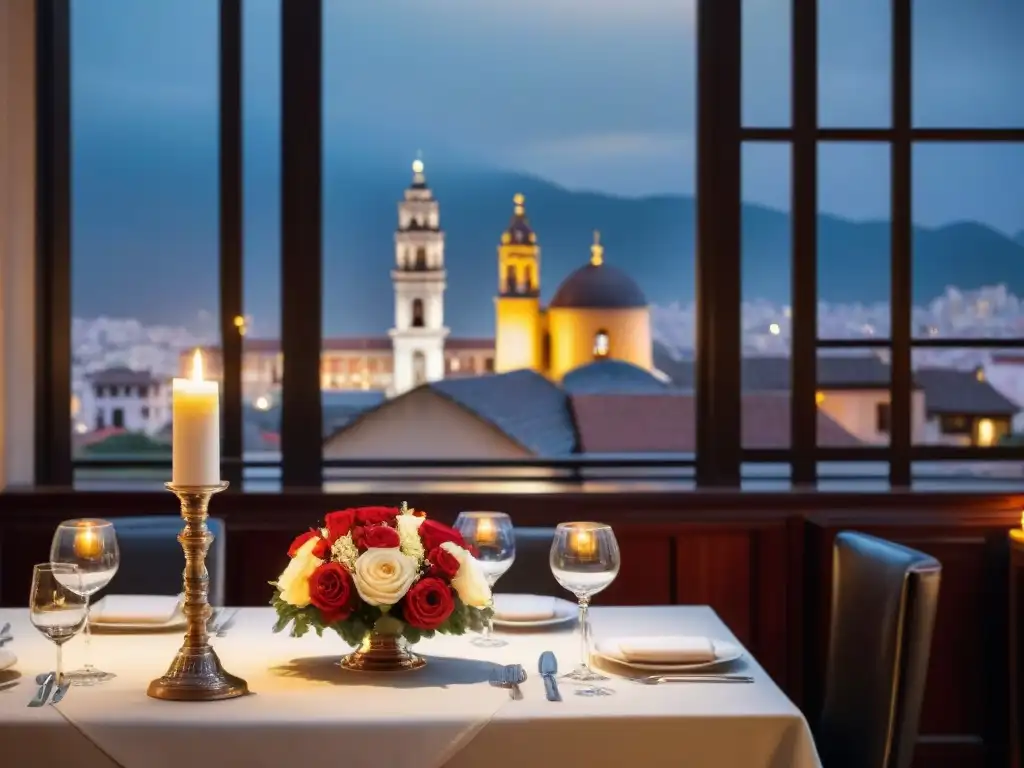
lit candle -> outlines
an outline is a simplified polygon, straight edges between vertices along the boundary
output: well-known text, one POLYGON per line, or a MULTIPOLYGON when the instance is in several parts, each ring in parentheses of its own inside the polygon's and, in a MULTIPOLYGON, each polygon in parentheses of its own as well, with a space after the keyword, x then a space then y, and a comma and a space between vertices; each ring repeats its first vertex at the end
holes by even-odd
POLYGON ((489 545, 495 543, 497 536, 497 529, 492 519, 485 517, 481 517, 478 521, 475 536, 477 545, 489 545))
POLYGON ((75 555, 79 558, 88 560, 98 558, 102 553, 102 545, 100 539, 91 525, 85 525, 76 532, 73 547, 75 555))
POLYGON ((172 478, 174 485, 189 486, 205 486, 218 484, 220 480, 220 434, 219 389, 217 382, 203 380, 203 362, 201 352, 196 350, 193 360, 192 378, 188 379, 178 378, 173 379, 172 478))
POLYGON ((572 546, 577 556, 582 559, 591 559, 595 557, 597 550, 597 543, 592 531, 584 529, 579 529, 574 532, 572 539, 572 546))

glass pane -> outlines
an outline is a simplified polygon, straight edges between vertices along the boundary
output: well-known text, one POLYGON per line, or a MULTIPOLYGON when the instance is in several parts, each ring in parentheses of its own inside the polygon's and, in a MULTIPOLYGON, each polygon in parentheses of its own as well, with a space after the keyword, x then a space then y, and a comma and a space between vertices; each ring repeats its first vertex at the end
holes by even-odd
POLYGON ((887 349, 844 351, 824 349, 819 351, 817 362, 818 387, 816 394, 819 415, 818 428, 818 445, 825 447, 850 448, 887 445, 890 441, 890 356, 887 349))
POLYGON ((742 0, 742 125, 749 127, 786 127, 791 125, 791 33, 792 27, 791 0, 742 0))
POLYGON ((744 448, 784 448, 790 445, 789 399, 791 266, 790 171, 791 146, 787 143, 754 143, 744 145, 742 152, 742 336, 744 360, 742 370, 742 442, 744 448))
MULTIPOLYGON (((409 2, 380 6, 339 1, 325 4, 324 310, 322 370, 326 459, 510 459, 583 453, 692 454, 694 437, 692 397, 676 394, 660 435, 636 427, 653 401, 634 397, 637 392, 666 392, 666 377, 692 388, 694 268, 694 2, 573 5, 527 0, 513 10, 469 0, 450 0, 442 16, 431 5, 409 2), (399 51, 423 51, 412 71, 399 51)), ((350 476, 336 465, 327 478, 350 476)))
POLYGON ((915 227, 913 250, 914 335, 921 338, 993 338, 1024 337, 1024 310, 1021 305, 1024 294, 1024 235, 1024 145, 1008 143, 932 143, 916 145, 913 155, 913 216, 915 227))
MULTIPOLYGON (((280 71, 281 62, 280 3, 276 0, 247 0, 243 5, 243 75, 244 279, 243 398, 243 448, 246 461, 280 461, 280 397, 282 365, 280 342, 281 271, 280 262, 280 71)), ((273 487, 280 474, 278 469, 250 467, 245 472, 245 486, 248 491, 273 487)))
POLYGON ((826 127, 885 127, 891 124, 891 78, 892 21, 891 0, 862 0, 852 3, 847 0, 818 0, 818 30, 819 124, 826 127))
POLYGON ((856 143, 820 143, 818 150, 818 335, 820 339, 888 338, 890 326, 891 247, 890 216, 890 149, 888 144, 856 143))
POLYGON ((162 469, 79 469, 75 483, 91 488, 111 483, 155 488, 169 477, 170 453, 170 379, 179 371, 179 358, 199 346, 219 346, 218 143, 218 5, 202 0, 148 0, 127 12, 121 0, 74 0, 71 4, 72 162, 73 442, 75 458, 166 461, 162 469))
POLYGON ((1024 62, 1024 4, 1008 0, 918 0, 913 7, 913 119, 915 125, 925 127, 1024 127, 1024 62))

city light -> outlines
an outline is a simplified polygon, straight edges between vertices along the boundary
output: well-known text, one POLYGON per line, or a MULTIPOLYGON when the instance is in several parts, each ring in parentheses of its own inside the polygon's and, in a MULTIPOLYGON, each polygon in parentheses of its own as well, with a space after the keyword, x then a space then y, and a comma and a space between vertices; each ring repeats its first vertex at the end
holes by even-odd
POLYGON ((772 335, 779 335, 781 331, 779 324, 775 323, 770 323, 769 330, 772 335))

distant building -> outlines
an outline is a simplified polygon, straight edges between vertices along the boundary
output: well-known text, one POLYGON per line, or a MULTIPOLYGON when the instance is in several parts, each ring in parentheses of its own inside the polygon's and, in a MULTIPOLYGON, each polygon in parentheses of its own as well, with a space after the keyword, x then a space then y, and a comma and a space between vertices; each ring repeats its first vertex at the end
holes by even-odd
POLYGON ((154 435, 171 421, 170 394, 170 385, 168 381, 155 377, 148 371, 139 371, 124 367, 112 367, 85 375, 85 386, 81 388, 79 406, 76 418, 79 432, 90 432, 114 429, 154 435))
POLYGON ((618 359, 650 371, 653 365, 650 307, 641 289, 629 275, 604 261, 604 250, 596 231, 589 262, 574 272, 558 287, 549 306, 543 308, 540 301, 540 247, 525 212, 525 198, 519 193, 514 198, 513 215, 498 247, 499 290, 496 300, 496 369, 499 373, 528 368, 558 382, 569 371, 595 360, 618 359))

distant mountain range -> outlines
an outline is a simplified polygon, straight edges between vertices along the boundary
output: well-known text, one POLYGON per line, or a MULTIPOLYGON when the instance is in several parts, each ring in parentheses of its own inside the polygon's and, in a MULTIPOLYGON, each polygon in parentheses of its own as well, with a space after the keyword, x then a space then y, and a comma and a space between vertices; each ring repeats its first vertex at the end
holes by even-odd
MULTIPOLYGON (((493 333, 493 298, 497 282, 496 247, 511 212, 513 193, 522 192, 542 249, 542 295, 548 300, 562 279, 588 259, 593 229, 601 230, 607 261, 629 271, 653 303, 688 302, 694 298, 695 200, 685 195, 630 199, 568 190, 535 177, 457 164, 427 166, 428 180, 440 201, 448 272, 446 319, 456 336, 485 336, 493 333)), ((187 324, 217 306, 217 212, 215 162, 178 150, 173 169, 162 168, 158 183, 145 183, 146 161, 135 162, 115 147, 78 158, 75 205, 74 316, 131 316, 147 323, 187 324)), ((389 271, 393 264, 397 203, 410 179, 403 163, 366 157, 353 160, 330 159, 324 181, 325 332, 334 335, 383 335, 392 324, 394 303, 389 271)), ((1024 231, 1012 239, 986 226, 970 222, 914 231, 914 302, 926 303, 952 285, 966 290, 999 283, 1024 296, 1024 231)), ((890 228, 887 222, 855 222, 823 214, 818 221, 820 299, 831 302, 887 302, 890 288, 890 228)), ((246 177, 246 311, 254 316, 257 336, 278 335, 279 281, 278 172, 258 164, 246 177)), ((788 303, 790 295, 790 216, 752 203, 743 205, 743 298, 788 303)))

